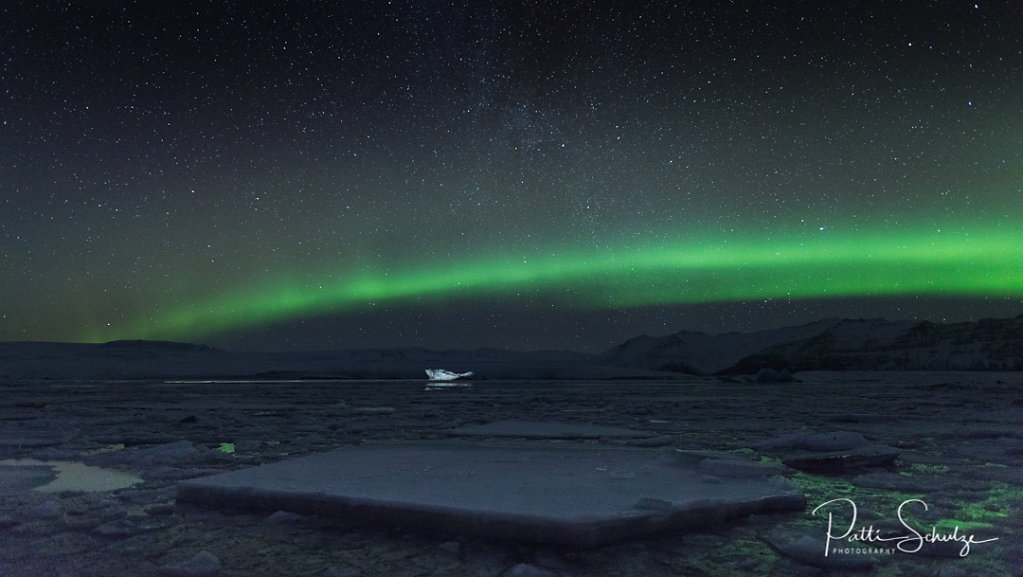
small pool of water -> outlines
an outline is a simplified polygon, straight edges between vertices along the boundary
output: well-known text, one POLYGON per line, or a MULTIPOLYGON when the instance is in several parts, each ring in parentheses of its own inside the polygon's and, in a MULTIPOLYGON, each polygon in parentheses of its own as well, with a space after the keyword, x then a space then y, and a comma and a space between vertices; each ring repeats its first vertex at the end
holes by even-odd
POLYGON ((9 459, 0 461, 0 466, 13 467, 49 467, 55 471, 56 477, 47 483, 34 487, 33 491, 54 493, 61 492, 96 492, 111 491, 129 487, 143 481, 140 477, 119 471, 86 465, 80 462, 64 461, 41 461, 34 459, 9 459))

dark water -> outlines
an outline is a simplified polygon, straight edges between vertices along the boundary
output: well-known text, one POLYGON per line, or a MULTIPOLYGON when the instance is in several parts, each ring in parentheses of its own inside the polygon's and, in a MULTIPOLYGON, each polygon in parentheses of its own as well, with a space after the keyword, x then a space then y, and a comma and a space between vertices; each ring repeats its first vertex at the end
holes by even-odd
POLYGON ((319 444, 352 442, 357 437, 431 437, 459 424, 511 419, 586 422, 629 427, 675 435, 682 445, 736 448, 791 430, 821 431, 851 429, 881 443, 917 445, 922 437, 945 439, 954 446, 972 437, 968 431, 988 430, 988 438, 1017 438, 1023 426, 1020 374, 956 373, 828 374, 803 376, 804 382, 783 384, 713 381, 456 381, 449 387, 421 381, 166 381, 96 382, 53 381, 1 383, 0 420, 15 422, 66 420, 87 428, 81 435, 103 437, 119 435, 124 423, 137 423, 137 433, 179 435, 204 443, 220 442, 226 437, 265 436, 276 430, 301 432, 315 424, 323 439, 319 444))

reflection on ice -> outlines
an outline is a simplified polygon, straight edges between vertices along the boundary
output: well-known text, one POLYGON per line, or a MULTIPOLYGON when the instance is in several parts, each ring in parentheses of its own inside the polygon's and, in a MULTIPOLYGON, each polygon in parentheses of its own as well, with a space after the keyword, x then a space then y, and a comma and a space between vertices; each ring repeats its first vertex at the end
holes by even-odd
POLYGON ((426 391, 435 390, 448 390, 457 389, 464 390, 473 388, 473 383, 465 381, 428 381, 425 387, 426 391))

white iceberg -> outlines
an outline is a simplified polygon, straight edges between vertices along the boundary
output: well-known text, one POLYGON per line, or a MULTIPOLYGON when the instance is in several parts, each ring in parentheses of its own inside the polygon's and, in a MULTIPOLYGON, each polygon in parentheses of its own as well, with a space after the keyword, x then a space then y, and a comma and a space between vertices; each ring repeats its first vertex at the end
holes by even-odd
POLYGON ((430 381, 452 381, 461 378, 465 378, 473 376, 473 372, 470 371, 462 373, 458 373, 444 369, 424 369, 430 381))

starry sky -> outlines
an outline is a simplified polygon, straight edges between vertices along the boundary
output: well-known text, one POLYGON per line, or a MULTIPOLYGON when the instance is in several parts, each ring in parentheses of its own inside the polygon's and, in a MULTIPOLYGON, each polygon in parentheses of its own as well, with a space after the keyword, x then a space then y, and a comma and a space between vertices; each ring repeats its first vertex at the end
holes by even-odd
POLYGON ((1016 2, 903 1, 899 2, 458 2, 437 0, 316 2, 26 2, 15 0, 0 7, 0 340, 105 341, 119 339, 160 339, 206 343, 236 351, 382 347, 564 349, 597 352, 642 333, 747 331, 803 323, 830 316, 956 321, 1023 314, 1023 8, 1016 2))

